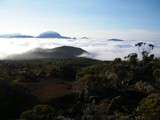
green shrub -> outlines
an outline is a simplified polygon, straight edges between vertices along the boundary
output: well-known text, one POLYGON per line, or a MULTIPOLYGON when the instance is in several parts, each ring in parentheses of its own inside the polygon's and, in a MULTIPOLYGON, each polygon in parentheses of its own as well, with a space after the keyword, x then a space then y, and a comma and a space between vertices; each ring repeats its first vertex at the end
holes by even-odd
POLYGON ((160 118, 160 94, 152 94, 150 95, 146 98, 145 98, 142 100, 137 108, 136 113, 137 111, 137 119, 140 120, 159 120, 160 118))
POLYGON ((22 120, 54 120, 56 115, 55 114, 55 110, 51 107, 47 105, 38 105, 33 108, 33 109, 23 112, 20 117, 22 120))

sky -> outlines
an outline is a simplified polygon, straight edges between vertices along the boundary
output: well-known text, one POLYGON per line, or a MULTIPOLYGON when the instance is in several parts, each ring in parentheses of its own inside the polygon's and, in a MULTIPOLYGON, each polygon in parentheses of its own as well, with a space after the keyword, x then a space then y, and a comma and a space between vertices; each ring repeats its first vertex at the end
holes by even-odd
POLYGON ((67 36, 79 37, 88 36, 86 37, 109 38, 116 38, 132 40, 160 40, 160 0, 0 0, 0 34, 11 33, 21 33, 26 34, 37 35, 42 32, 47 31, 55 31, 67 36))

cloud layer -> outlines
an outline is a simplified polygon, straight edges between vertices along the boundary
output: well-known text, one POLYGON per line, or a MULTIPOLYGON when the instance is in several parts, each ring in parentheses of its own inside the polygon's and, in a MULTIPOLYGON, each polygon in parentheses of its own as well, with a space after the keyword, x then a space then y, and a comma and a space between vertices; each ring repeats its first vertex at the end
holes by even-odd
MULTIPOLYGON (((118 41, 120 42, 114 41, 109 41, 106 39, 79 39, 75 40, 71 39, 0 39, 1 42, 0 47, 0 59, 3 59, 9 55, 18 54, 20 54, 36 48, 53 48, 61 46, 70 46, 79 47, 91 53, 91 55, 87 57, 91 57, 95 59, 106 60, 112 60, 117 57, 121 57, 122 58, 130 53, 134 52, 138 52, 134 45, 136 43, 140 41, 134 40, 136 41, 132 40, 118 41)), ((157 55, 155 56, 160 56, 160 41, 146 41, 155 44, 156 46, 155 50, 153 52, 157 55)))

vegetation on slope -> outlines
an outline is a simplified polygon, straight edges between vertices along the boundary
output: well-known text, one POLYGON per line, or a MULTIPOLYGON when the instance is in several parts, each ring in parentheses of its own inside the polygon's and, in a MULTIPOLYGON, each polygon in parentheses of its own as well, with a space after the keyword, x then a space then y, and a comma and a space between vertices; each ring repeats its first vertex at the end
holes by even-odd
POLYGON ((0 104, 1 118, 8 120, 14 119, 25 120, 154 120, 160 120, 160 108, 159 104, 160 100, 160 59, 154 57, 154 55, 150 54, 154 46, 146 43, 136 44, 142 56, 142 60, 139 60, 137 54, 133 53, 126 56, 126 60, 122 60, 118 57, 113 61, 100 61, 83 58, 65 59, 53 59, 13 61, 0 61, 0 67, 1 70, 0 75, 0 104))

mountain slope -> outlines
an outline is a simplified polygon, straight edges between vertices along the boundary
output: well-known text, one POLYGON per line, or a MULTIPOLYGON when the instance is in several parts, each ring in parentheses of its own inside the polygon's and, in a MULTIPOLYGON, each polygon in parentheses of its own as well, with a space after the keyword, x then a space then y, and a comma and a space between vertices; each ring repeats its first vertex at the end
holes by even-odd
POLYGON ((7 59, 42 59, 49 58, 58 59, 73 58, 77 57, 85 53, 88 54, 88 52, 80 48, 73 47, 69 46, 61 46, 63 47, 59 47, 52 49, 46 49, 38 48, 34 50, 21 54, 17 55, 8 56, 7 59))

